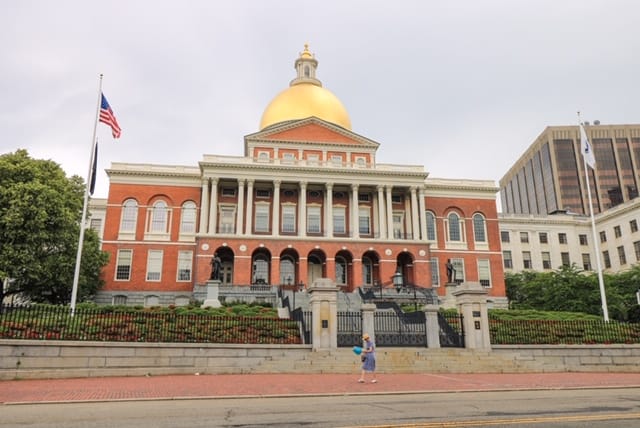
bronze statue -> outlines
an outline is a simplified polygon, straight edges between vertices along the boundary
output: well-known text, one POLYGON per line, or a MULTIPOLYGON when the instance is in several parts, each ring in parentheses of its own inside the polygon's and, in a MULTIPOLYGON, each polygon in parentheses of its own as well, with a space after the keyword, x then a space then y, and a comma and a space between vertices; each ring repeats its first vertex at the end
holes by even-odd
POLYGON ((212 269, 210 279, 213 280, 221 280, 221 271, 222 263, 220 258, 217 253, 214 253, 214 255, 210 263, 212 267, 212 269))
POLYGON ((451 259, 447 259, 447 263, 445 264, 447 271, 447 279, 448 283, 451 283, 455 281, 455 269, 452 263, 451 264, 451 259))

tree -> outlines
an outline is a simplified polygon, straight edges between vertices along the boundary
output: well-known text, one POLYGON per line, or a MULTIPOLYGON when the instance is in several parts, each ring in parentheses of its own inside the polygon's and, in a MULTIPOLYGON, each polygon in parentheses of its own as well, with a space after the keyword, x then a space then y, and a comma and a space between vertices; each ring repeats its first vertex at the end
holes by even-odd
MULTIPOLYGON (((18 294, 33 301, 60 304, 70 302, 85 187, 82 177, 73 176, 69 179, 59 165, 51 160, 37 160, 30 158, 26 150, 20 150, 0 156, 0 280, 9 279, 6 294, 18 294)), ((78 296, 79 301, 89 298, 103 285, 99 277, 102 267, 108 262, 108 254, 99 250, 99 237, 92 231, 87 229, 84 240, 78 296)))

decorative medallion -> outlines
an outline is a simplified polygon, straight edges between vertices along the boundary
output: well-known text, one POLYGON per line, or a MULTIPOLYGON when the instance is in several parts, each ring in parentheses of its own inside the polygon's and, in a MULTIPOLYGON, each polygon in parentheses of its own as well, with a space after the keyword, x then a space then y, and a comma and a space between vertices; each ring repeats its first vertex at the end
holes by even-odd
POLYGON ((392 250, 390 249, 386 249, 385 252, 386 255, 388 256, 392 255, 392 250))
POLYGON ((203 243, 205 244, 202 244, 201 248, 203 251, 207 251, 210 248, 208 244, 207 243, 203 243))
POLYGON ((239 248, 241 252, 245 252, 247 248, 246 245, 243 244, 239 246, 239 248))

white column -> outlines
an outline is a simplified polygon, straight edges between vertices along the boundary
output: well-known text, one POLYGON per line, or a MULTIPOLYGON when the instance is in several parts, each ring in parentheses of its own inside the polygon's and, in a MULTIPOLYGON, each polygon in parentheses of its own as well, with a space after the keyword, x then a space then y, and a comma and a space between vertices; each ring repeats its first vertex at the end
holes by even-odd
POLYGON ((273 182, 274 186, 273 204, 272 227, 272 236, 279 236, 280 205, 280 188, 281 180, 276 180, 273 182))
POLYGON ((392 198, 392 186, 387 184, 386 189, 386 193, 387 223, 388 239, 394 239, 393 226, 393 221, 392 198))
POLYGON ((254 180, 248 178, 247 183, 247 196, 245 230, 245 235, 252 235, 253 213, 253 188, 254 180))
POLYGON ((358 197, 358 188, 359 188, 358 184, 352 184, 351 186, 352 192, 351 197, 352 195, 351 208, 351 226, 352 232, 351 236, 356 239, 360 238, 359 237, 359 220, 358 197))
POLYGON ((208 179, 204 178, 202 182, 201 195, 200 212, 199 233, 203 234, 207 234, 207 225, 209 210, 208 179))
POLYGON ((418 195, 419 199, 419 215, 420 221, 421 239, 426 241, 427 239, 426 215, 425 196, 424 191, 424 187, 420 186, 418 195))
POLYGON ((420 238, 419 221, 418 212, 419 214, 417 196, 416 192, 417 190, 416 186, 411 186, 410 190, 411 194, 411 200, 412 222, 412 239, 416 240, 420 238))
POLYGON ((333 183, 328 182, 326 185, 325 210, 325 215, 326 233, 325 235, 330 238, 333 237, 333 183))
POLYGON ((211 178, 211 193, 209 215, 209 225, 208 230, 210 234, 217 234, 217 207, 218 197, 217 192, 218 178, 211 178))
POLYGON ((243 234, 243 225, 244 203, 244 189, 245 179, 238 179, 238 201, 236 223, 236 234, 241 235, 243 234))
POLYGON ((299 213, 299 219, 298 221, 299 227, 298 236, 306 236, 306 196, 307 182, 299 182, 300 190, 298 211, 299 213))
POLYGON ((387 232, 385 211, 384 186, 380 185, 377 187, 378 219, 378 226, 379 234, 381 239, 387 239, 387 232))

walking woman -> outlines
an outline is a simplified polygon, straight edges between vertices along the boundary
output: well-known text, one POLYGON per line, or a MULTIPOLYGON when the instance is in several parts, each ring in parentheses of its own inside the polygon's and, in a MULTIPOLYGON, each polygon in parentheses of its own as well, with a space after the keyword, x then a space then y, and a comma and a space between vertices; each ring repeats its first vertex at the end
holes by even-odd
POLYGON ((364 345, 362 351, 362 369, 360 379, 357 381, 364 384, 365 380, 365 373, 369 371, 372 375, 371 383, 377 383, 375 372, 376 367, 375 346, 370 337, 367 333, 363 333, 363 341, 364 345))

